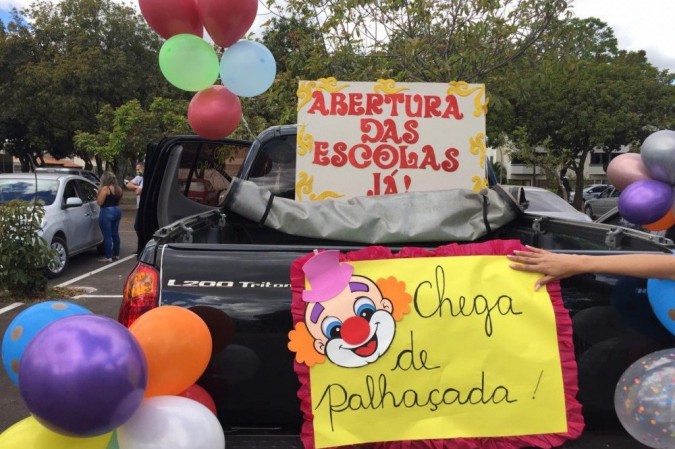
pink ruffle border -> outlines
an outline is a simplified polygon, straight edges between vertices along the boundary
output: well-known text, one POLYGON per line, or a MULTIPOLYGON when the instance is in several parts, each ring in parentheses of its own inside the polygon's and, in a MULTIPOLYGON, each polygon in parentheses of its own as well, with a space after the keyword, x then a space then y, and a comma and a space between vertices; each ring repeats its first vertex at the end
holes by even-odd
MULTIPOLYGON (((577 378, 577 366, 574 353, 571 319, 562 301, 560 286, 558 282, 547 283, 547 290, 551 298, 555 314, 564 385, 568 431, 563 433, 503 437, 467 438, 379 442, 339 447, 346 448, 392 449, 518 449, 528 447, 534 447, 546 449, 560 446, 566 441, 578 438, 585 428, 580 403, 575 399, 578 391, 577 378)), ((398 258, 482 255, 505 255, 517 250, 527 250, 518 240, 493 240, 482 243, 458 244, 450 244, 431 250, 409 246, 394 254, 386 247, 373 246, 341 255, 341 262, 398 258)), ((294 368, 301 384, 298 394, 304 419, 300 437, 305 449, 315 449, 309 381, 309 369, 307 365, 294 362, 294 368)), ((292 299, 291 310, 294 324, 304 319, 305 305, 301 298, 305 280, 302 266, 314 254, 309 254, 295 260, 291 267, 291 279, 292 299)))

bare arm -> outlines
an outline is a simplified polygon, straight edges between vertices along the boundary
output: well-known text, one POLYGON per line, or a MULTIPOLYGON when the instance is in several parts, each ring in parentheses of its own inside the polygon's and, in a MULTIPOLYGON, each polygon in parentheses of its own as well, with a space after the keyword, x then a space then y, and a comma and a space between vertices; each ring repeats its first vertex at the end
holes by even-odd
POLYGON ((645 278, 654 278, 675 280, 675 257, 667 254, 641 254, 594 256, 552 253, 542 249, 527 246, 528 251, 516 251, 507 257, 516 263, 510 265, 514 270, 540 273, 544 275, 535 282, 535 291, 548 282, 583 273, 604 273, 645 278))
POLYGON ((140 181, 134 181, 138 179, 139 178, 135 178, 126 183, 126 187, 130 190, 131 190, 135 191, 136 195, 140 195, 142 190, 141 184, 140 181))

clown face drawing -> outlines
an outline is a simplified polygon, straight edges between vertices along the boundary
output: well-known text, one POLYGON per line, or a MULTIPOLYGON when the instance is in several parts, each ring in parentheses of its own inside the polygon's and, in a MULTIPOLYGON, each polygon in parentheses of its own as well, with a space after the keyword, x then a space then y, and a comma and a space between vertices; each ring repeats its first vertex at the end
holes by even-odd
POLYGON ((323 354, 334 364, 344 367, 360 367, 376 361, 387 351, 393 340, 396 328, 396 321, 393 316, 393 302, 383 296, 376 283, 364 276, 352 275, 353 267, 348 264, 338 264, 338 251, 326 251, 315 256, 303 268, 313 289, 303 291, 303 299, 307 304, 304 322, 313 340, 314 348, 319 354, 323 354))

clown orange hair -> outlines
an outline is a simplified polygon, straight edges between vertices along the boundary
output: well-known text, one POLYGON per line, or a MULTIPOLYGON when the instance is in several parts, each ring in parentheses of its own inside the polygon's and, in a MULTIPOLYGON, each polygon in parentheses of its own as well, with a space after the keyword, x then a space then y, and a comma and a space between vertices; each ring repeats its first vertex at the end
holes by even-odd
POLYGON ((289 338, 288 349, 291 351, 296 353, 295 360, 299 363, 303 363, 310 367, 322 363, 326 360, 326 356, 317 352, 314 347, 314 337, 311 335, 304 322, 301 321, 296 323, 295 328, 289 332, 289 338))
POLYGON ((392 276, 385 279, 384 278, 376 280, 376 284, 382 294, 383 298, 389 299, 392 303, 393 307, 392 317, 397 321, 401 320, 404 314, 410 312, 410 304, 412 300, 412 296, 405 291, 405 284, 403 281, 399 281, 394 277, 392 276))

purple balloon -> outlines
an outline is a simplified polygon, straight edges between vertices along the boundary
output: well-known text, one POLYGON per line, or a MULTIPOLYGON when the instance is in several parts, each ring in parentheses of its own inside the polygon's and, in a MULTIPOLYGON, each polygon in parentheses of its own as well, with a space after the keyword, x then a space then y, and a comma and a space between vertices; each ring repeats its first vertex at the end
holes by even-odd
POLYGON ((618 210, 622 217, 628 221, 637 224, 647 224, 654 223, 665 215, 673 206, 673 187, 667 183, 651 179, 649 180, 639 180, 632 183, 621 193, 618 202, 618 210))
POLYGON ((138 342, 128 329, 112 319, 97 315, 77 315, 58 320, 48 325, 31 340, 22 357, 19 372, 19 385, 20 393, 28 409, 39 422, 53 431, 70 436, 92 437, 110 432, 126 422, 139 407, 143 399, 147 382, 147 367, 144 354, 138 342))

